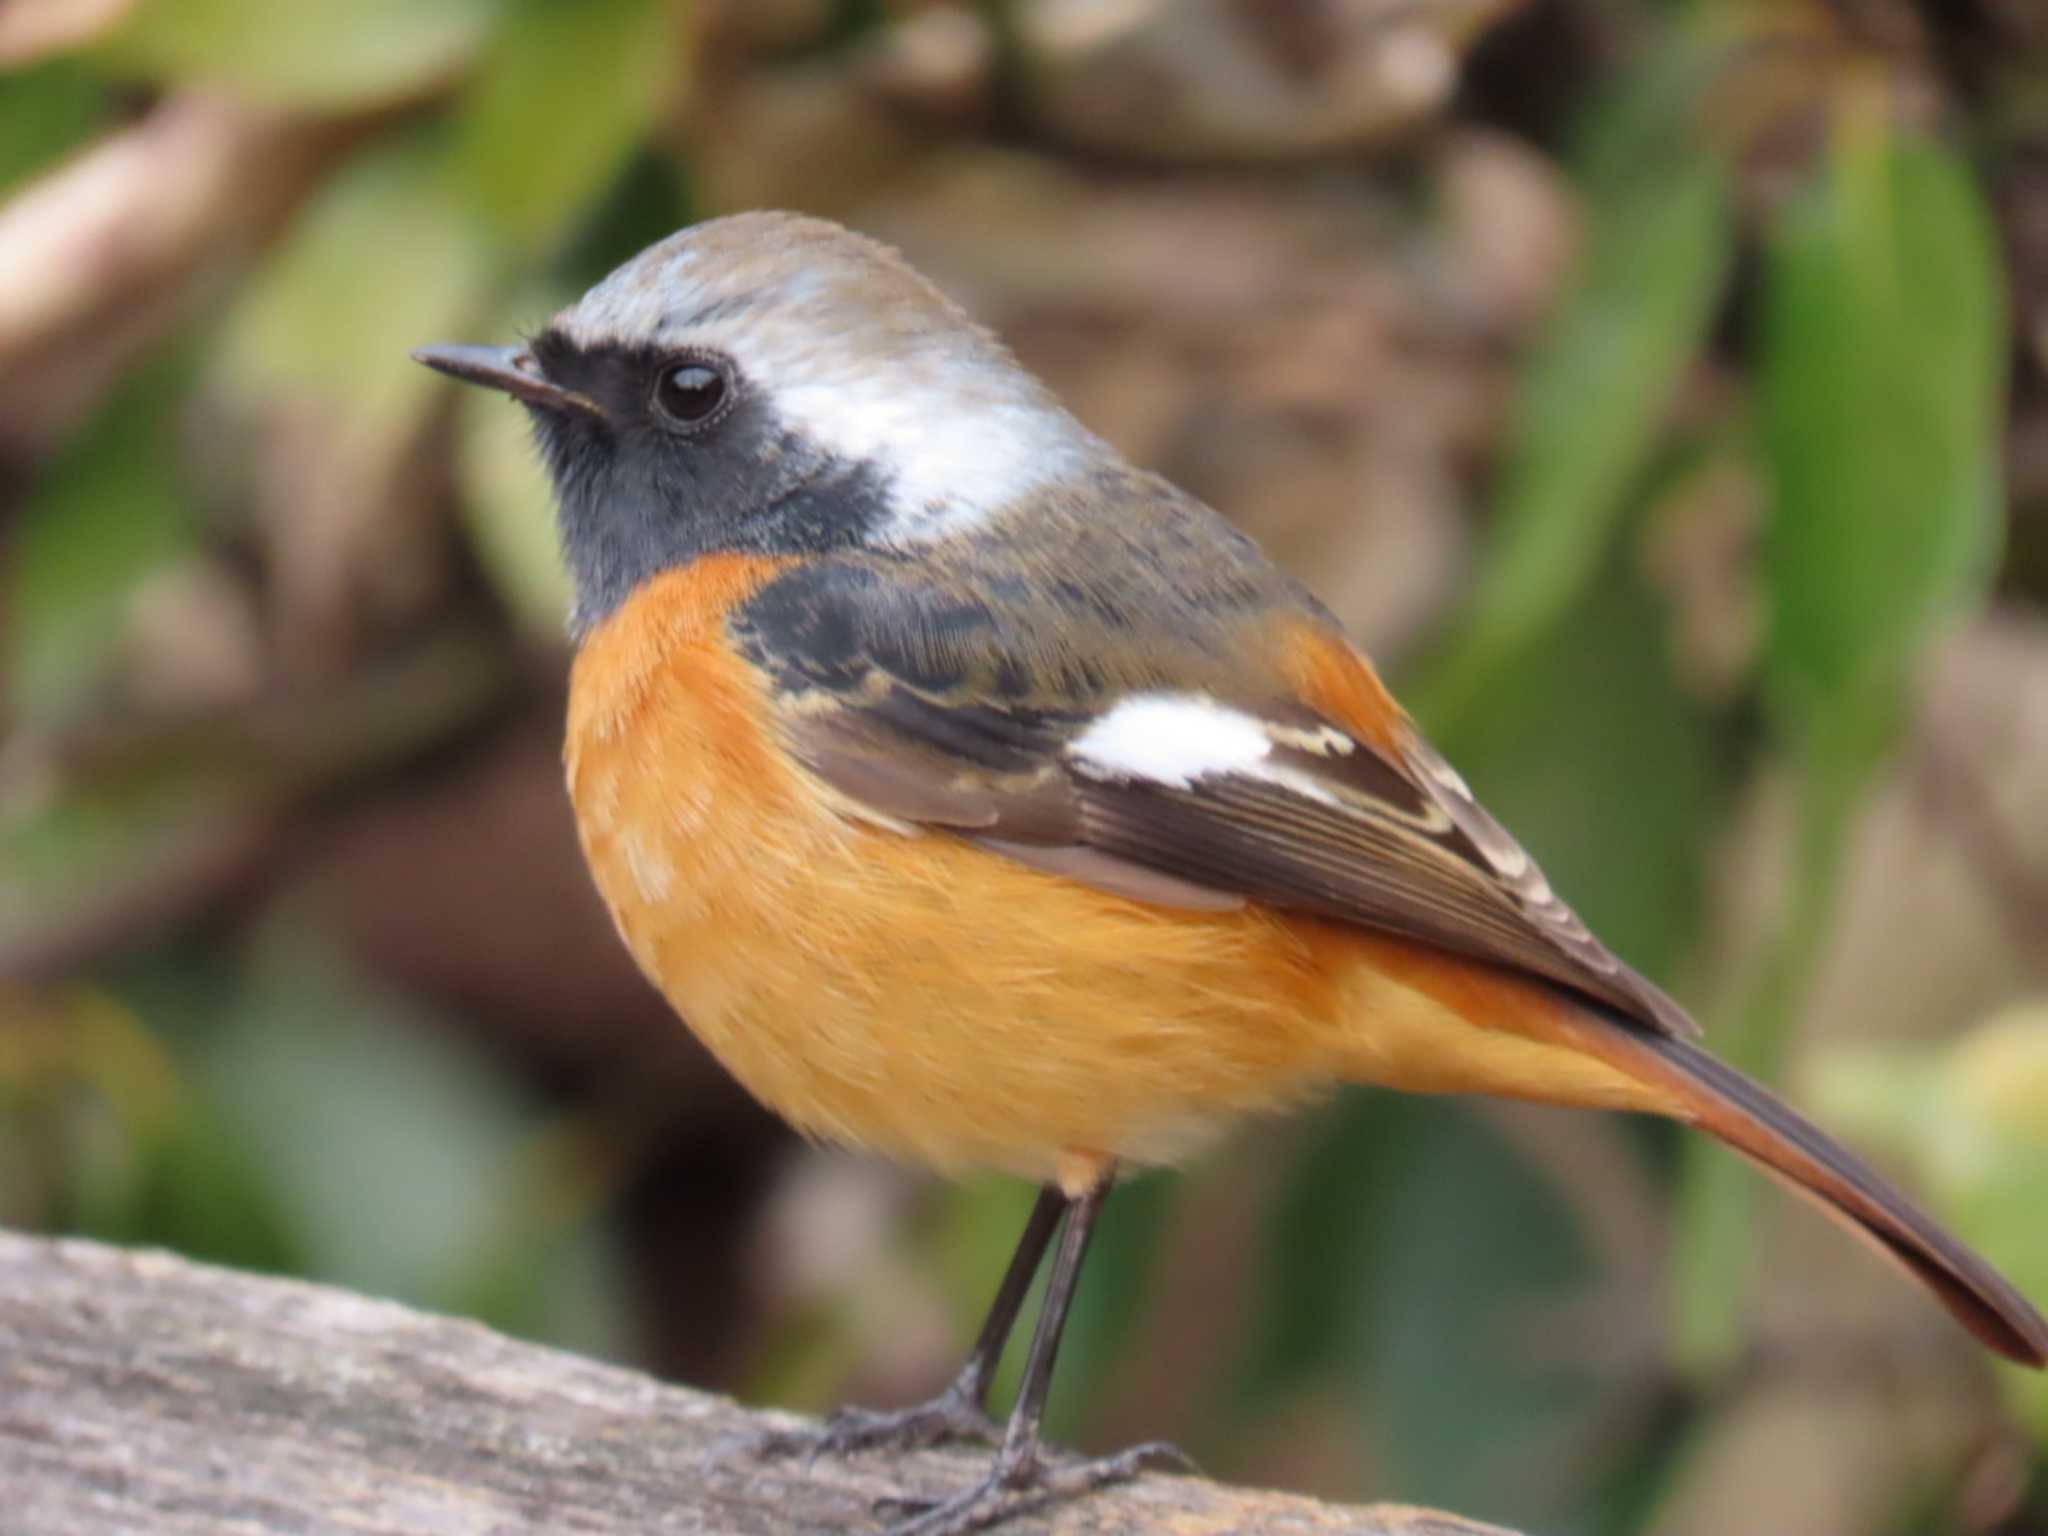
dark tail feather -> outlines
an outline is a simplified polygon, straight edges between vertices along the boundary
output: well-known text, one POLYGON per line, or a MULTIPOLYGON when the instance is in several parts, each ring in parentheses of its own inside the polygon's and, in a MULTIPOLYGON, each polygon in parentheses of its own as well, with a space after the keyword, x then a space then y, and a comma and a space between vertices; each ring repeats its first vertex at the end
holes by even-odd
POLYGON ((1668 1091, 1681 1107, 1677 1113, 1818 1201, 1927 1286, 1958 1321, 1991 1350, 2012 1361, 2036 1368, 2048 1366, 2048 1321, 1984 1260, 1951 1236, 1850 1151, 1756 1083, 1688 1041, 1647 1031, 1641 1024, 1603 1017, 1587 1031, 1586 1049, 1629 1074, 1668 1091))

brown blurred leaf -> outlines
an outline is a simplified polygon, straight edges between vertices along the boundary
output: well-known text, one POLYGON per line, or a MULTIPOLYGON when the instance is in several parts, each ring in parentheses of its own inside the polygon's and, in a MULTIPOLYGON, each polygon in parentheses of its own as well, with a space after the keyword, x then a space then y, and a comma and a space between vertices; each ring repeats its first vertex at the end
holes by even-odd
POLYGON ((494 635, 457 627, 332 689, 268 698, 228 713, 85 727, 46 737, 15 736, 0 757, 0 979, 61 973, 207 909, 260 868, 290 814, 315 794, 357 781, 440 743, 496 706, 508 682, 507 660, 494 635))
POLYGON ((1249 4, 1239 0, 1027 0, 1015 12, 1030 114, 1040 127, 1063 141, 1161 161, 1267 161, 1321 155, 1380 143, 1443 105, 1455 88, 1461 55, 1485 28, 1515 8, 1521 0, 1295 0, 1286 4, 1249 4))
POLYGON ((430 514, 435 484, 420 471, 424 424, 447 382, 410 361, 412 347, 461 335, 496 303, 505 256, 465 208, 444 135, 425 132, 399 135, 358 156, 329 184, 237 306, 221 345, 217 385, 243 435, 236 449, 252 463, 256 524, 270 557, 276 610, 286 622, 275 637, 285 665, 303 675, 337 668, 365 637, 427 610, 445 581, 446 531, 430 514))
POLYGON ((959 128, 983 124, 993 112, 998 45, 987 16, 961 4, 933 4, 916 11, 882 33, 875 46, 861 55, 857 67, 883 96, 959 128))
POLYGON ((844 218, 863 200, 902 177, 935 147, 934 134, 886 99, 884 91, 830 60, 808 61, 775 71, 740 70, 709 46, 682 114, 680 156, 690 167, 692 185, 708 213, 760 207, 790 207, 844 218))

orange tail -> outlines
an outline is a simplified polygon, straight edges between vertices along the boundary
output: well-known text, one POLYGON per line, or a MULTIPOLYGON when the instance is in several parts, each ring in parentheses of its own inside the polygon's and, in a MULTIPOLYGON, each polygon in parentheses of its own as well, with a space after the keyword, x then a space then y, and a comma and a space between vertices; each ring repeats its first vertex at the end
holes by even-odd
POLYGON ((1963 1326, 1998 1355, 2033 1368, 2048 1365, 2048 1321, 1984 1260, 1951 1236, 1847 1149, 1759 1085, 1687 1041, 1646 1031, 1640 1026, 1595 1015, 1582 1030, 1578 1047, 1670 1095, 1680 1107, 1676 1114, 1724 1142, 1817 1201, 1925 1284, 1963 1326))

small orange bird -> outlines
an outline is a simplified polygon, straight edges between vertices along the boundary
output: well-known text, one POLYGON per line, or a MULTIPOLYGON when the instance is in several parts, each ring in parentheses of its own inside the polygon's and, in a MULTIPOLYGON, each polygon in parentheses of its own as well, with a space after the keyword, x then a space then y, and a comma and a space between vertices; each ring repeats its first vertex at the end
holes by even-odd
POLYGON ((898 1536, 951 1536, 1000 1520, 1019 1494, 1076 1494, 1178 1457, 1158 1444, 1087 1462, 1045 1456, 1038 1431, 1060 1333, 1092 1230, 1119 1166, 1180 1160, 1238 1117, 1294 1104, 1339 1081, 1640 1111, 1688 1121, 1816 1197, 1916 1277, 1987 1347, 2032 1367, 2048 1359, 2048 1323, 1997 1274, 1823 1132, 1702 1049, 1687 1014, 1595 940, 1408 718, 1328 612, 1207 506, 1125 460, 1071 417, 1004 347, 886 247, 820 220, 753 212, 688 228, 631 259, 521 348, 434 347, 420 361, 523 402, 553 481, 576 598, 566 771, 585 854, 622 937, 646 974, 743 1085, 808 1135, 883 1151, 945 1172, 992 1164, 1045 1186, 965 1370, 934 1402, 893 1415, 845 1410, 797 1448, 829 1451, 997 1434, 983 1400, 1033 1274, 1059 1237, 1019 1396, 985 1482, 900 1524, 898 1536))

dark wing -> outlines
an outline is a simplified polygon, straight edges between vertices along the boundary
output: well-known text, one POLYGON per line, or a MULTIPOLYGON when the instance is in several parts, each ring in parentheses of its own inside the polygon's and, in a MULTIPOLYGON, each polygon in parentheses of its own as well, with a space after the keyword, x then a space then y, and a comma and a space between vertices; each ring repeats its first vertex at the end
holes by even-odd
POLYGON ((797 608, 774 596, 743 613, 738 639, 772 676, 790 748, 824 781, 866 814, 897 823, 947 829, 1015 858, 1142 901, 1209 909, 1256 901, 1360 925, 1543 977, 1607 1003, 1664 1034, 1697 1035, 1697 1027, 1677 1005, 1607 950, 1552 891, 1530 857, 1474 800, 1458 774, 1406 724, 1379 743, 1328 718, 1253 671, 1197 667, 1192 678, 1169 677, 1162 665, 1036 639, 1028 624, 993 622, 992 609, 953 591, 860 578, 837 594, 810 579, 797 608), (896 612, 872 611, 885 596, 896 612))

